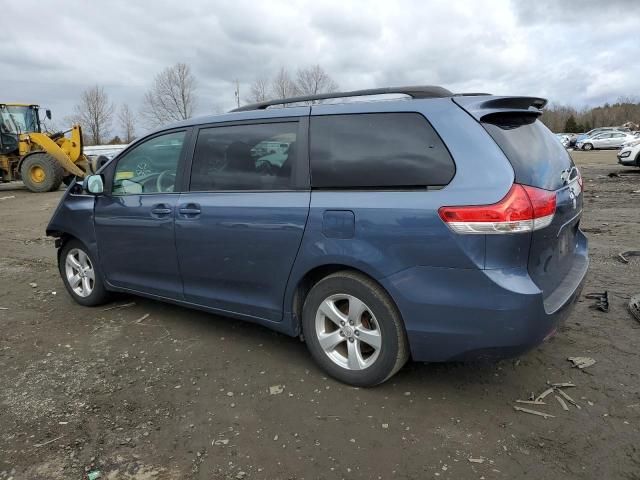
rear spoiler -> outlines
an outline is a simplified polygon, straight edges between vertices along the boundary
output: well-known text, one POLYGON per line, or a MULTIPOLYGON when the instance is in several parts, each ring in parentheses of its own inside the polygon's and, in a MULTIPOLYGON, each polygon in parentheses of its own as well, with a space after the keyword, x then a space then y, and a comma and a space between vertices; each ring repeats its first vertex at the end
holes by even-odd
POLYGON ((538 116, 542 114, 542 109, 547 105, 547 100, 543 98, 535 97, 505 96, 453 96, 452 100, 477 120, 481 121, 483 117, 491 114, 502 113, 517 113, 538 116))

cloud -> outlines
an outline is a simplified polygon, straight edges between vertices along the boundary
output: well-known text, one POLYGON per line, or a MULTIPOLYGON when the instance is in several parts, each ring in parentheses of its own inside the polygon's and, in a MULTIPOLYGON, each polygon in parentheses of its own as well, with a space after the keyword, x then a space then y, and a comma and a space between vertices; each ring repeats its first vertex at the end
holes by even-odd
POLYGON ((640 72, 640 44, 637 40, 640 11, 633 0, 562 2, 551 0, 521 1, 498 0, 479 2, 472 0, 453 2, 406 0, 395 2, 380 0, 349 2, 329 0, 320 2, 311 0, 257 2, 248 0, 178 2, 162 0, 151 2, 70 0, 65 2, 22 1, 5 3, 2 16, 13 20, 4 24, 0 60, 3 101, 35 102, 53 109, 58 122, 71 113, 83 89, 100 83, 116 104, 128 103, 135 111, 157 72, 177 62, 190 63, 198 82, 199 114, 234 107, 234 81, 239 80, 242 98, 254 78, 271 76, 282 66, 292 69, 320 63, 345 90, 405 84, 439 84, 453 91, 486 91, 498 94, 518 94, 544 96, 555 102, 582 106, 614 101, 620 96, 637 95, 640 72))

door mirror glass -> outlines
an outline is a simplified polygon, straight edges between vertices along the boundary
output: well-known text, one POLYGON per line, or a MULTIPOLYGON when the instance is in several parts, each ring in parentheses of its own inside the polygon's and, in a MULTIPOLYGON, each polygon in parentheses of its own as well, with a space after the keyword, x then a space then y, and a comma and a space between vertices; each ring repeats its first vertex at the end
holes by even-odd
POLYGON ((49 109, 48 108, 45 112, 46 118, 49 120, 51 120, 52 116, 51 110, 49 109))
POLYGON ((104 184, 103 180, 102 175, 91 175, 85 178, 84 184, 85 189, 88 193, 95 194, 99 194, 103 193, 104 189, 104 184))

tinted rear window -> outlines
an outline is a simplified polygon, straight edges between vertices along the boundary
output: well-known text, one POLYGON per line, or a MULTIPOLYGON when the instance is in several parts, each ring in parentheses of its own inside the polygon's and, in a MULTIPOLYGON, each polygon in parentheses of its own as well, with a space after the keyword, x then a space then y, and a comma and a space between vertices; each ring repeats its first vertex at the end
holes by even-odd
POLYGON ((547 127, 533 115, 509 114, 490 114, 482 119, 482 124, 506 155, 513 167, 515 174, 515 182, 549 190, 555 190, 563 186, 561 175, 564 170, 569 169, 573 166, 573 161, 568 153, 561 143, 547 127))
POLYGON ((455 173, 454 162, 442 141, 424 117, 416 113, 380 113, 373 114, 333 115, 312 117, 310 129, 311 178, 313 186, 322 188, 413 187, 447 185, 455 173))

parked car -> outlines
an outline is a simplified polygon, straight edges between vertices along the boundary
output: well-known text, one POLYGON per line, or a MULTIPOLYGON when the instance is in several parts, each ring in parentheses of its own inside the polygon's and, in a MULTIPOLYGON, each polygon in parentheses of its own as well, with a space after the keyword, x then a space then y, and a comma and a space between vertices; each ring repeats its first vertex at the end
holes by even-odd
POLYGON ((565 134, 558 133, 556 136, 561 143, 565 148, 568 148, 569 147, 570 137, 569 135, 565 134))
POLYGON ((521 354, 554 335, 579 294, 588 267, 587 240, 579 228, 583 204, 582 179, 570 156, 538 118, 546 99, 481 95, 458 96, 440 87, 411 87, 358 91, 284 99, 246 106, 226 114, 186 120, 142 137, 81 184, 70 185, 47 227, 47 234, 56 237, 60 275, 70 296, 81 305, 92 306, 106 302, 111 292, 126 292, 254 322, 292 336, 302 336, 313 358, 330 375, 351 385, 378 385, 399 370, 409 357, 418 362, 497 358, 521 354), (277 153, 288 156, 282 163, 265 161, 260 155, 274 155, 266 145, 272 142, 289 143, 277 153), (370 102, 344 99, 391 93, 406 97, 370 102), (277 108, 281 105, 330 98, 345 102, 277 108), (146 158, 145 171, 133 168, 146 158))
POLYGON ((625 127, 599 127, 591 130, 585 133, 578 135, 575 140, 574 145, 587 139, 595 136, 601 133, 613 132, 618 131, 616 132, 621 132, 630 133, 630 129, 625 127))
POLYGON ((584 150, 601 149, 619 149, 623 144, 633 140, 635 137, 630 133, 619 131, 609 131, 600 133, 577 142, 576 144, 576 148, 584 150))
POLYGON ((640 167, 640 140, 636 138, 636 139, 630 142, 623 145, 617 154, 618 161, 621 165, 630 166, 635 166, 640 167))

